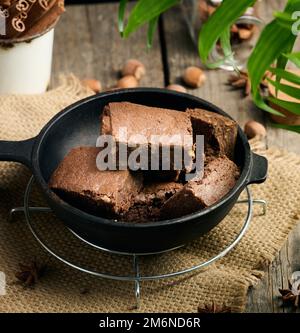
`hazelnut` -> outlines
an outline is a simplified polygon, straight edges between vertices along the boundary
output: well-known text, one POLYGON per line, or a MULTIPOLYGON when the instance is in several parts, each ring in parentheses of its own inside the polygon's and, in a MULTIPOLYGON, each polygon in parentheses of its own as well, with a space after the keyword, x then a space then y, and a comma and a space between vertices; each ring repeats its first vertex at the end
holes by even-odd
POLYGON ((120 89, 120 88, 113 86, 115 87, 109 87, 104 90, 107 92, 114 91, 120 89))
POLYGON ((210 5, 207 6, 207 11, 210 17, 216 10, 216 8, 210 5))
POLYGON ((102 89, 102 87, 100 81, 95 79, 84 79, 83 81, 82 79, 82 84, 87 87, 94 91, 95 93, 99 93, 102 89))
POLYGON ((135 59, 131 59, 127 61, 122 70, 122 74, 123 76, 132 75, 138 80, 139 80, 144 76, 146 72, 145 67, 141 62, 135 59))
POLYGON ((183 75, 183 81, 189 86, 193 88, 197 88, 201 86, 205 82, 206 78, 206 77, 203 71, 199 68, 194 66, 187 67, 183 75))
POLYGON ((117 82, 117 88, 133 88, 138 86, 138 82, 135 76, 131 75, 126 75, 117 82))
POLYGON ((257 137, 264 138, 266 135, 266 130, 264 126, 256 121, 251 120, 247 122, 244 127, 244 131, 248 138, 250 139, 259 136, 257 137))
POLYGON ((166 89, 170 90, 174 90, 174 91, 186 93, 187 92, 186 88, 181 85, 177 84, 171 84, 167 86, 166 89))
POLYGON ((238 30, 239 38, 242 40, 247 40, 251 38, 252 36, 252 30, 240 28, 238 30))

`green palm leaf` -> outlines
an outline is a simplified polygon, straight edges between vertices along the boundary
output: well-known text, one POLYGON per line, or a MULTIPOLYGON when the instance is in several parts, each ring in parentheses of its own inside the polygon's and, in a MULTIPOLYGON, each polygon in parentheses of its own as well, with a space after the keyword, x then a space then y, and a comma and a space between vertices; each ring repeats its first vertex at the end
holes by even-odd
POLYGON ((270 84, 274 86, 277 90, 279 90, 292 97, 300 100, 300 89, 296 87, 293 87, 289 85, 279 83, 270 79, 267 79, 270 84))
POLYGON ((224 0, 221 4, 212 15, 208 21, 202 26, 201 32, 199 36, 198 47, 199 53, 202 61, 206 64, 210 53, 216 43, 221 37, 225 30, 229 29, 236 20, 245 12, 248 7, 252 6, 255 2, 255 0, 224 0))
POLYGON ((272 123, 272 126, 278 128, 284 129, 292 131, 299 133, 300 133, 300 126, 298 125, 286 125, 282 124, 272 123))
MULTIPOLYGON (((277 65, 277 69, 281 69, 283 70, 285 69, 288 62, 288 58, 283 54, 280 54, 277 60, 276 67, 277 65)), ((293 47, 295 43, 296 37, 296 35, 293 39, 293 37, 290 37, 290 41, 288 43, 286 47, 286 50, 282 50, 282 52, 284 52, 288 53, 292 52, 293 47)), ((276 77, 276 81, 279 82, 280 82, 281 78, 277 75, 276 77)), ((276 96, 278 92, 276 88, 276 96)))
POLYGON ((252 90, 254 98, 255 99, 259 93, 259 86, 262 79, 266 71, 271 65, 279 56, 284 48, 285 50, 289 44, 291 32, 287 29, 281 26, 274 19, 270 24, 266 26, 261 35, 249 59, 248 64, 248 69, 251 80, 252 86, 252 90), (278 39, 278 35, 282 36, 278 39))
POLYGON ((158 22, 159 16, 156 17, 149 21, 149 23, 147 35, 147 47, 150 48, 152 47, 153 40, 156 29, 158 22))
POLYGON ((297 52, 293 53, 287 54, 284 55, 298 67, 300 68, 300 52, 295 53, 297 52))
MULTIPOLYGON (((161 14, 180 2, 180 0, 139 0, 132 10, 128 19, 128 21, 123 34, 124 37, 128 37, 132 33, 139 27, 147 23, 156 18, 161 14)), ((151 23, 151 27, 155 24, 151 23)))
POLYGON ((215 61, 211 63, 206 63, 206 66, 211 69, 219 68, 222 65, 226 62, 231 64, 232 67, 237 71, 239 71, 234 60, 234 55, 232 51, 230 40, 230 29, 228 28, 221 34, 220 39, 220 43, 224 53, 224 57, 215 61))
POLYGON ((281 100, 277 98, 271 96, 267 99, 273 103, 285 109, 286 110, 290 111, 292 113, 300 116, 300 103, 290 102, 281 100))
MULTIPOLYGON (((252 85, 252 92, 254 100, 257 106, 268 112, 275 113, 276 111, 266 104, 259 91, 259 85, 267 69, 277 60, 277 64, 278 68, 283 70, 286 66, 287 62, 290 56, 295 62, 300 62, 300 59, 293 54, 283 55, 282 52, 290 52, 292 49, 296 39, 292 32, 292 25, 294 21, 288 19, 294 11, 300 8, 300 0, 289 0, 285 9, 282 15, 276 14, 276 19, 267 25, 263 31, 248 61, 248 70, 252 85)), ((280 86, 280 77, 276 77, 276 82, 271 83, 276 87, 276 91, 281 88, 293 95, 298 96, 299 92, 293 91, 293 89, 284 85, 280 86)))
MULTIPOLYGON (((274 20, 267 25, 262 32, 258 41, 248 61, 248 71, 251 82, 253 99, 255 103, 259 108, 276 115, 285 116, 267 104, 265 99, 260 93, 260 83, 265 74, 268 69, 276 76, 276 81, 268 80, 276 89, 276 94, 279 89, 291 96, 300 99, 300 89, 281 83, 282 79, 295 84, 300 84, 300 77, 285 70, 287 63, 289 60, 295 64, 300 68, 300 52, 293 54, 293 47, 297 38, 292 32, 292 27, 295 21, 293 13, 300 10, 300 0, 288 0, 284 11, 274 13, 274 20), (276 68, 269 67, 276 63, 276 68)), ((233 66, 235 62, 233 56, 230 43, 230 28, 244 12, 256 2, 256 0, 224 0, 221 4, 202 27, 198 42, 198 48, 200 56, 204 64, 211 68, 219 67, 226 61, 230 61, 233 66), (208 63, 209 55, 218 40, 220 40, 224 55, 224 59, 221 59, 212 64, 208 63)), ((157 25, 160 14, 166 11, 180 2, 180 0, 139 0, 133 8, 128 19, 127 25, 124 24, 125 11, 128 0, 120 0, 119 15, 118 23, 120 32, 123 37, 127 37, 141 26, 148 23, 147 44, 149 48, 152 44, 153 38, 157 25)), ((275 97, 269 97, 269 101, 297 115, 300 115, 299 104, 280 100, 275 97)), ((294 126, 274 124, 274 126, 291 130, 300 133, 300 126, 294 126)))
POLYGON ((127 0, 120 0, 118 15, 118 25, 119 31, 121 35, 122 36, 123 36, 124 28, 124 22, 125 12, 126 10, 127 0))
POLYGON ((282 113, 274 109, 267 104, 260 94, 256 94, 258 95, 255 98, 255 104, 261 109, 272 114, 279 116, 286 117, 282 113))
POLYGON ((277 76, 276 77, 276 78, 283 79, 292 83, 300 85, 300 76, 297 75, 286 70, 279 68, 270 68, 269 71, 277 76))

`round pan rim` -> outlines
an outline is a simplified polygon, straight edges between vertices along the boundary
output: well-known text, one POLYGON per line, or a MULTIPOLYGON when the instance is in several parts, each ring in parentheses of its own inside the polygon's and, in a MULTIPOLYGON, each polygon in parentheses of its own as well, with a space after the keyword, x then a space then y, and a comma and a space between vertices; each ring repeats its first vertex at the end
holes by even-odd
POLYGON ((243 171, 234 187, 220 200, 212 206, 178 218, 154 221, 154 222, 137 223, 131 222, 124 222, 121 220, 108 219, 87 213, 67 203, 58 197, 48 186, 41 173, 39 162, 39 157, 40 149, 44 139, 49 131, 51 131, 51 127, 63 117, 70 112, 77 108, 81 105, 102 97, 108 97, 112 95, 130 93, 128 94, 149 92, 150 93, 164 93, 169 95, 185 97, 189 100, 193 100, 196 102, 201 102, 204 106, 204 108, 208 107, 213 110, 232 119, 232 117, 222 110, 213 104, 207 101, 189 94, 169 90, 162 88, 133 88, 129 89, 121 89, 113 91, 109 91, 90 96, 74 103, 61 111, 48 122, 37 136, 32 153, 33 158, 32 161, 35 178, 45 192, 47 196, 61 205, 63 209, 77 215, 89 222, 104 224, 114 227, 133 228, 151 228, 168 226, 169 225, 183 223, 200 217, 213 211, 227 202, 231 198, 246 186, 252 165, 251 152, 249 143, 243 131, 238 126, 238 134, 242 140, 245 150, 245 158, 243 171))

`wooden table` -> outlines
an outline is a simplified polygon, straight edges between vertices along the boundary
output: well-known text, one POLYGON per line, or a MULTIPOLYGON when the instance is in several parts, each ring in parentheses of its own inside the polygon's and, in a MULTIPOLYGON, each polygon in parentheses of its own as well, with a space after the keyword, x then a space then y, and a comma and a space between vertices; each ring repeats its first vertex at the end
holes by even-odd
MULTIPOLYGON (((107 4, 69 6, 56 28, 54 55, 54 71, 53 82, 57 83, 59 74, 63 72, 68 73, 72 72, 80 78, 92 77, 101 80, 104 87, 110 87, 115 85, 120 70, 127 59, 136 58, 143 62, 147 69, 147 74, 141 83, 141 86, 162 87, 170 83, 180 82, 180 78, 185 68, 191 65, 200 65, 200 61, 195 47, 190 38, 179 8, 166 13, 162 19, 160 27, 151 50, 146 50, 146 29, 141 29, 128 40, 122 40, 117 30, 117 2, 107 4)), ((189 93, 206 99, 222 108, 237 120, 242 127, 248 119, 255 119, 265 124, 268 130, 266 145, 276 145, 300 153, 299 135, 270 127, 266 114, 257 109, 253 104, 250 98, 243 98, 242 92, 233 90, 225 84, 229 75, 227 71, 216 70, 207 72, 208 80, 202 88, 188 91, 189 93)), ((278 288, 286 287, 288 278, 293 271, 300 269, 300 223, 290 235, 288 240, 266 272, 265 278, 256 286, 249 290, 247 312, 287 312, 290 310, 281 306, 281 302, 278 298, 278 288)), ((271 19, 273 11, 283 7, 285 0, 264 0, 261 5, 261 16, 267 20, 271 19)))

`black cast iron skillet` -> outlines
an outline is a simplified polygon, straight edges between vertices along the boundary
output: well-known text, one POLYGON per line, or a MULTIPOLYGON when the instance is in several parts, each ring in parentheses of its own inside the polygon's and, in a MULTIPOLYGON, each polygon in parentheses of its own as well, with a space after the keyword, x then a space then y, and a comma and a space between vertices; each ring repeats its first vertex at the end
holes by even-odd
POLYGON ((248 184, 265 182, 267 171, 267 159, 251 152, 247 139, 239 127, 236 149, 236 162, 241 168, 241 175, 234 188, 220 201, 207 209, 176 219, 140 224, 117 222, 85 213, 59 199, 48 187, 47 183, 51 175, 67 153, 73 148, 79 146, 95 146, 99 131, 99 116, 106 104, 113 101, 128 101, 146 105, 172 109, 183 111, 187 108, 202 108, 229 116, 217 107, 201 99, 189 95, 161 89, 142 88, 102 93, 77 102, 59 113, 45 126, 37 137, 27 140, 18 142, 0 141, 0 160, 21 162, 30 168, 49 205, 57 216, 73 231, 86 240, 100 247, 111 250, 130 253, 146 253, 167 250, 184 244, 204 234, 217 225, 229 212, 237 200, 242 191, 248 184))

